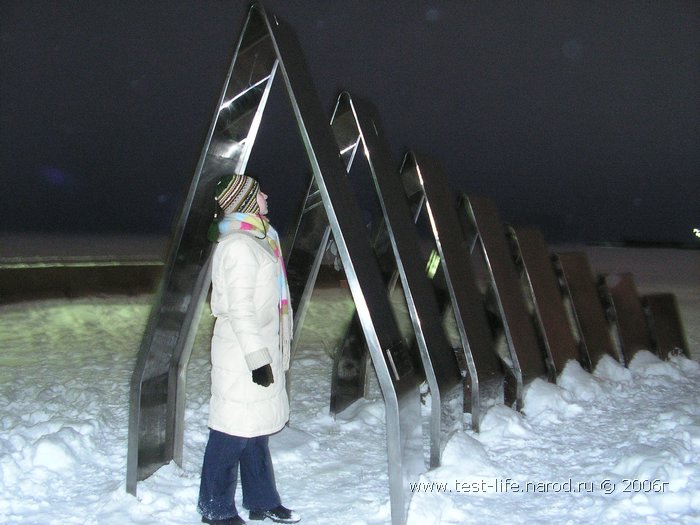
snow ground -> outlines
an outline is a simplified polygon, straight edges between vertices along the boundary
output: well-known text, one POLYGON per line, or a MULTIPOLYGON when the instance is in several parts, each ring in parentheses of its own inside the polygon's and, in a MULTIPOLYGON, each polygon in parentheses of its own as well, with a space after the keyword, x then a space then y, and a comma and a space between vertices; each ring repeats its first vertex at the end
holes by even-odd
MULTIPOLYGON (((700 321, 700 251, 585 248, 596 271, 633 271, 641 292, 668 291, 677 294, 693 358, 661 362, 651 354, 642 352, 627 369, 608 359, 591 375, 572 362, 555 385, 536 380, 528 389, 523 414, 498 405, 488 411, 481 433, 458 432, 445 449, 442 466, 417 478, 409 512, 409 524, 593 523, 700 523, 700 321)), ((152 296, 109 296, 0 305, 0 522, 11 524, 191 524, 200 522, 195 509, 206 428, 209 381, 208 341, 212 322, 204 315, 189 366, 184 466, 168 465, 139 485, 138 499, 125 493, 129 383, 152 296)), ((331 331, 348 318, 348 302, 332 290, 318 290, 310 310, 299 353, 292 366, 292 415, 290 426, 271 440, 277 480, 284 503, 300 512, 305 524, 381 524, 390 522, 383 405, 377 385, 372 383, 369 397, 335 420, 328 413, 331 359, 331 331)))

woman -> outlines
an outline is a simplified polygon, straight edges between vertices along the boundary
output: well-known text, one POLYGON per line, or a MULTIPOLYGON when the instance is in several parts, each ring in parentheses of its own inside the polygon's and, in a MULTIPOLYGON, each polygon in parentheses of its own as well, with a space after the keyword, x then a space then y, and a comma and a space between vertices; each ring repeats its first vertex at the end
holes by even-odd
POLYGON ((237 511, 234 498, 240 464, 243 504, 249 511, 249 520, 271 519, 282 523, 294 523, 300 520, 297 514, 283 506, 276 488, 267 438, 282 429, 288 420, 289 410, 284 373, 289 367, 289 346, 291 331, 291 313, 289 309, 289 294, 278 236, 267 220, 267 195, 260 191, 258 181, 246 175, 230 175, 220 180, 216 187, 217 215, 224 217, 218 222, 218 243, 213 252, 211 310, 216 319, 211 345, 212 379, 209 421, 210 434, 204 457, 198 507, 204 523, 230 525, 245 524, 237 511))

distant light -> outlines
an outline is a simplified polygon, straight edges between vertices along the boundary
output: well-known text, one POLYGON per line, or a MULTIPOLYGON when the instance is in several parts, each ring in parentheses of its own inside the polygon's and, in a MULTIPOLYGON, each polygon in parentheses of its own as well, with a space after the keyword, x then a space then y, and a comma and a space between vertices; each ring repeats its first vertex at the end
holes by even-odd
POLYGON ((693 230, 693 234, 698 238, 700 238, 700 228, 694 228, 693 230))
POLYGON ((433 279, 439 267, 441 261, 439 256, 436 250, 432 250, 426 268, 426 272, 429 278, 433 279))

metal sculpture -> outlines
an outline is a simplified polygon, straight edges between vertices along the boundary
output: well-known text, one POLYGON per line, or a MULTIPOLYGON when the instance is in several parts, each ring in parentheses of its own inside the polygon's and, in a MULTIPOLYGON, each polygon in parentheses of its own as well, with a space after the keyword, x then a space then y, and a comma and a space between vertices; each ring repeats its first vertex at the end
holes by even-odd
POLYGON ((293 33, 282 21, 268 15, 260 4, 251 8, 236 50, 227 79, 180 217, 158 296, 147 326, 132 379, 127 477, 127 490, 135 494, 138 480, 143 479, 172 459, 181 463, 186 372, 197 322, 209 284, 209 251, 206 234, 213 210, 213 186, 223 173, 244 171, 253 146, 273 81, 278 74, 284 82, 325 212, 341 258, 384 398, 387 430, 387 445, 392 523, 405 523, 409 492, 407 487, 423 470, 421 429, 413 423, 420 420, 419 392, 416 372, 393 319, 381 276, 360 217, 359 209, 348 188, 343 162, 293 33))

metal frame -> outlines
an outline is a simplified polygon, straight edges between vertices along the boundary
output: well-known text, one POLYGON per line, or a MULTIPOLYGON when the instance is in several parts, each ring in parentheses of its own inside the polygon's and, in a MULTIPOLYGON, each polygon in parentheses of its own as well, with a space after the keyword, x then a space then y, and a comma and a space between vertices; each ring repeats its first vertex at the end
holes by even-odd
MULTIPOLYGON (((419 251, 417 233, 411 221, 407 202, 396 171, 392 164, 389 145, 382 132, 374 108, 366 102, 359 100, 344 91, 338 98, 331 120, 331 126, 347 171, 351 171, 359 150, 363 152, 369 166, 374 187, 382 213, 381 219, 376 222, 372 238, 376 259, 385 261, 383 269, 386 291, 389 295, 396 282, 400 279, 416 341, 416 355, 411 356, 424 371, 431 393, 430 444, 430 467, 439 466, 441 452, 453 431, 462 426, 461 375, 457 361, 441 327, 439 309, 429 282, 415 255, 419 251)), ((312 270, 303 286, 304 292, 297 309, 298 315, 295 319, 295 338, 300 338, 304 318, 322 260, 330 242, 329 228, 316 212, 318 200, 318 188, 312 182, 293 237, 300 242, 292 244, 290 262, 292 270, 303 263, 295 262, 313 259, 312 270)), ((331 413, 338 413, 366 394, 365 373, 367 348, 361 336, 361 325, 355 315, 334 360, 330 405, 331 413)))
POLYGON ((618 353, 623 356, 626 364, 630 363, 638 351, 643 350, 653 351, 650 331, 634 279, 631 273, 599 275, 599 292, 602 298, 607 317, 614 335, 614 339, 617 345, 618 353))
POLYGON ((421 429, 409 424, 420 419, 419 389, 415 371, 391 314, 378 266, 375 261, 357 205, 350 194, 341 157, 294 35, 281 20, 268 16, 260 4, 255 4, 251 9, 234 56, 227 80, 182 212, 159 294, 147 327, 132 380, 127 477, 127 490, 135 495, 137 481, 146 477, 171 459, 180 459, 184 421, 183 413, 186 370, 198 319, 209 284, 209 248, 204 241, 212 210, 213 186, 223 172, 243 171, 252 147, 271 84, 278 70, 282 77, 344 268, 383 395, 386 415, 387 446, 392 524, 397 525, 405 523, 410 493, 408 483, 415 480, 423 470, 421 429))
POLYGON ((497 310, 501 328, 509 349, 512 369, 517 381, 516 406, 519 411, 523 405, 524 388, 534 379, 548 376, 554 379, 552 360, 550 356, 545 356, 539 345, 533 323, 526 306, 523 288, 507 243, 505 228, 499 217, 495 203, 489 199, 462 195, 459 202, 459 215, 466 241, 471 253, 480 245, 489 281, 489 296, 493 298, 497 310))
POLYGON ((602 304, 599 297, 595 279, 586 255, 582 252, 554 253, 553 258, 555 268, 565 295, 568 300, 579 338, 580 350, 590 364, 589 371, 593 371, 602 357, 607 354, 621 363, 625 363, 623 357, 617 352, 609 332, 602 304))
POLYGON ((690 358, 690 353, 675 295, 671 293, 656 293, 642 296, 642 302, 650 331, 654 350, 660 358, 666 360, 672 355, 680 354, 690 358))
POLYGON ((417 232, 411 218, 407 201, 398 176, 398 169, 393 164, 389 145, 374 109, 369 103, 342 92, 338 99, 332 121, 332 127, 342 155, 347 159, 346 164, 349 171, 360 147, 368 162, 383 217, 377 223, 378 235, 374 243, 378 258, 386 260, 385 277, 391 275, 387 283, 389 292, 398 278, 401 283, 419 354, 431 395, 430 438, 430 468, 439 466, 441 453, 448 439, 457 428, 462 428, 461 373, 455 356, 442 328, 439 309, 433 290, 420 262, 415 256, 419 251, 417 232))
POLYGON ((550 254, 541 231, 533 228, 507 228, 516 264, 520 269, 527 284, 534 312, 537 319, 541 339, 548 353, 554 375, 558 376, 570 360, 578 361, 586 368, 590 368, 590 363, 581 360, 571 324, 563 300, 560 287, 552 263, 550 254))
POLYGON ((504 395, 504 370, 495 351, 482 298, 477 288, 469 255, 463 236, 459 229, 455 195, 450 190, 440 168, 434 159, 410 151, 405 157, 400 171, 404 189, 414 221, 418 221, 421 215, 427 216, 436 253, 439 258, 439 268, 444 276, 448 296, 446 300, 452 308, 461 346, 458 353, 465 378, 464 383, 464 407, 472 416, 472 428, 478 432, 487 407, 505 397, 509 398, 509 392, 516 390, 512 386, 515 380, 512 375, 506 378, 504 395))
POLYGON ((155 301, 144 333, 131 382, 126 487, 128 492, 136 494, 137 482, 149 476, 162 465, 173 459, 182 464, 186 371, 198 322, 210 284, 210 260, 211 244, 207 241, 206 234, 214 213, 213 187, 224 173, 243 172, 248 160, 277 68, 278 62, 263 20, 251 11, 240 39, 221 94, 218 101, 216 114, 211 124, 171 241, 169 252, 155 301))

